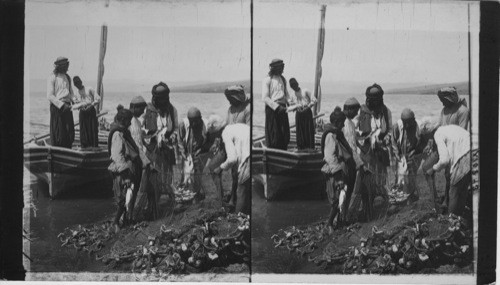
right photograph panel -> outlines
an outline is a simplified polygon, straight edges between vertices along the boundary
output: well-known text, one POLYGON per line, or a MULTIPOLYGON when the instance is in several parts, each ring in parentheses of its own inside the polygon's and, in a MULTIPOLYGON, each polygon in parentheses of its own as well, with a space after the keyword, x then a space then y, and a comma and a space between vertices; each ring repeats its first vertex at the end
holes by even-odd
POLYGON ((254 1, 253 24, 253 94, 252 203, 252 281, 280 281, 282 277, 312 282, 310 275, 303 279, 266 274, 316 274, 321 281, 328 274, 377 274, 377 278, 397 274, 408 277, 414 274, 433 275, 429 282, 445 275, 448 281, 462 283, 475 280, 477 208, 472 194, 478 192, 477 97, 479 3, 332 3, 324 5, 316 3, 254 1))

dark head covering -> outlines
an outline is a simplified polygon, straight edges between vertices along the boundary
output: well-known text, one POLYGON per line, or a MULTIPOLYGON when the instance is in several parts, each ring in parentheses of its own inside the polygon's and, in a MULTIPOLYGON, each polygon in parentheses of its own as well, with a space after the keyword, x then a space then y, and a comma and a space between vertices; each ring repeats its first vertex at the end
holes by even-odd
POLYGON ((235 85, 229 87, 225 89, 224 93, 226 97, 231 104, 232 105, 237 105, 243 103, 247 101, 247 98, 244 90, 244 86, 240 85, 235 85))
POLYGON ((201 118, 201 113, 199 109, 195 107, 190 107, 187 113, 187 115, 188 119, 192 119, 201 118))
POLYGON ((374 99, 383 99, 384 92, 380 85, 379 85, 375 83, 374 84, 368 87, 365 94, 367 98, 374 99))
POLYGON ((336 106, 334 110, 331 114, 330 116, 330 120, 331 124, 335 124, 340 121, 345 121, 346 117, 344 113, 341 109, 340 107, 336 106))
POLYGON ((124 105, 119 104, 117 107, 117 113, 115 117, 115 122, 120 123, 118 124, 123 124, 123 122, 132 120, 133 114, 129 109, 126 109, 122 106, 124 105))
POLYGON ((269 65, 272 68, 284 65, 284 64, 283 60, 279 59, 275 58, 277 59, 273 59, 269 65))
POLYGON ((414 113, 411 109, 407 108, 403 109, 403 110, 401 114, 401 119, 403 120, 414 119, 415 117, 414 113))
POLYGON ((143 107, 147 106, 147 104, 145 100, 142 96, 137 96, 133 98, 130 103, 130 108, 137 107, 143 107))
POLYGON ((356 98, 352 97, 348 99, 347 99, 344 104, 344 109, 349 108, 360 107, 360 103, 358 102, 356 98))
POLYGON ((54 63, 57 66, 62 65, 70 63, 69 62, 68 58, 64 57, 58 57, 54 63))
POLYGON ((167 84, 163 82, 157 83, 159 84, 154 85, 151 92, 153 97, 164 98, 169 98, 170 90, 167 84))

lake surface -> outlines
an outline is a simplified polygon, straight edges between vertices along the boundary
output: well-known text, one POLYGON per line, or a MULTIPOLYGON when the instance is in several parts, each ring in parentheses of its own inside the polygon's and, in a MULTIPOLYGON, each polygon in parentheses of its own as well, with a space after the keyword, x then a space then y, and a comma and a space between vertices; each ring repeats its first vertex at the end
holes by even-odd
MULTIPOLYGON (((229 104, 224 94, 220 93, 171 93, 170 98, 171 102, 176 108, 178 112, 179 120, 185 117, 190 107, 197 107, 201 112, 203 117, 207 118, 211 114, 217 114, 225 118, 229 104)), ((25 100, 25 111, 24 132, 25 140, 29 137, 48 133, 50 120, 49 105, 45 92, 35 92, 30 95, 29 100, 25 100)), ((147 102, 151 101, 151 92, 135 93, 110 93, 105 93, 104 100, 103 112, 108 111, 108 114, 104 116, 108 122, 112 122, 116 112, 116 108, 118 104, 122 104, 126 108, 128 108, 131 100, 136 96, 141 95, 147 102)), ((74 123, 78 122, 78 111, 73 111, 74 123)))
MULTIPOLYGON (((384 103, 390 110, 392 114, 392 120, 394 124, 400 117, 401 113, 404 108, 410 108, 415 114, 417 120, 427 117, 437 120, 443 107, 441 103, 436 95, 422 95, 414 94, 410 95, 386 94, 384 97, 384 103)), ((365 103, 365 96, 362 94, 358 95, 346 94, 339 95, 323 94, 322 99, 320 112, 325 114, 322 118, 325 122, 329 122, 329 116, 336 106, 343 108, 344 103, 348 98, 355 97, 361 105, 365 103)), ((261 95, 257 93, 254 97, 253 130, 253 137, 265 134, 263 127, 265 125, 264 104, 261 99, 261 95)), ((290 113, 289 116, 290 125, 295 124, 295 113, 290 113)), ((469 95, 460 97, 467 100, 469 106, 469 95)))

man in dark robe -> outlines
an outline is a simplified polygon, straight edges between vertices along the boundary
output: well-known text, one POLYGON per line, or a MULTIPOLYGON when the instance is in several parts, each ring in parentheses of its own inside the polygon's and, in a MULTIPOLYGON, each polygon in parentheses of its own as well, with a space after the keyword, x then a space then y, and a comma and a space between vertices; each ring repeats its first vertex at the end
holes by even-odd
POLYGON ((287 149, 290 138, 290 129, 287 111, 287 106, 289 105, 290 97, 286 85, 286 80, 282 74, 284 70, 284 62, 280 59, 274 59, 270 64, 270 70, 267 77, 263 79, 262 92, 262 99, 266 105, 265 110, 265 134, 267 147, 285 150, 287 149))
POLYGON ((50 134, 51 144, 54 146, 58 146, 67 148, 71 148, 75 137, 74 125, 74 121, 71 106, 74 102, 74 94, 71 85, 71 81, 70 77, 67 73, 69 66, 69 62, 67 58, 63 57, 58 57, 54 63, 55 67, 53 72, 48 79, 47 84, 47 98, 50 103, 50 134))
POLYGON ((364 163, 365 170, 371 172, 374 184, 374 189, 370 189, 373 193, 373 197, 382 196, 388 202, 386 182, 387 176, 387 168, 390 164, 391 131, 392 129, 392 115, 389 109, 383 102, 383 96, 384 92, 380 85, 376 83, 366 89, 366 103, 361 106, 358 125, 363 142, 360 146, 361 153, 361 157, 364 163))

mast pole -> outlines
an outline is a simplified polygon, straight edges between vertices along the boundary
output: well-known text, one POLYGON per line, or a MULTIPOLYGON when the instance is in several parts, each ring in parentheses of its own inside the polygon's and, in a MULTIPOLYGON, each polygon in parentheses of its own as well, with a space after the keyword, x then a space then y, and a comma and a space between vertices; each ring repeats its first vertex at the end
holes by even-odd
POLYGON ((320 82, 322 75, 322 69, 321 62, 323 57, 324 49, 325 30, 324 26, 326 9, 326 5, 322 5, 320 10, 321 14, 321 19, 318 34, 317 54, 316 61, 315 79, 314 88, 314 95, 317 100, 317 104, 313 107, 313 115, 317 115, 321 109, 321 89, 320 82))
POLYGON ((101 96, 101 100, 98 107, 98 113, 100 113, 103 107, 104 91, 103 85, 104 65, 104 59, 106 51, 107 37, 107 25, 103 24, 101 28, 100 46, 99 57, 98 71, 97 86, 96 85, 97 93, 101 96))

